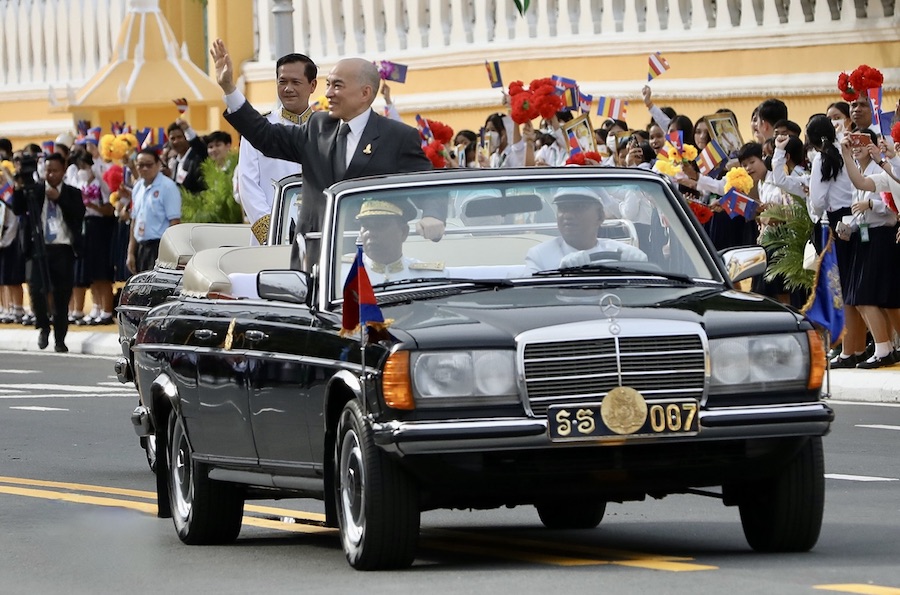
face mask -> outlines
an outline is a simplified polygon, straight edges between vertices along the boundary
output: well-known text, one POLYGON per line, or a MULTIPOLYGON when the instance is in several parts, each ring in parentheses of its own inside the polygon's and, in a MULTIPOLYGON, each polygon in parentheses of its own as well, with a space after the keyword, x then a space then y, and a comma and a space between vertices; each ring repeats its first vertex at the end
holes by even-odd
POLYGON ((496 149, 500 144, 500 136, 499 132, 495 131, 489 131, 486 136, 488 144, 492 149, 496 149))
POLYGON ((611 134, 607 136, 606 143, 607 148, 613 153, 615 153, 617 149, 617 140, 615 134, 611 134))
POLYGON ((79 183, 86 184, 90 181, 91 172, 87 170, 79 170, 76 175, 76 178, 79 183))

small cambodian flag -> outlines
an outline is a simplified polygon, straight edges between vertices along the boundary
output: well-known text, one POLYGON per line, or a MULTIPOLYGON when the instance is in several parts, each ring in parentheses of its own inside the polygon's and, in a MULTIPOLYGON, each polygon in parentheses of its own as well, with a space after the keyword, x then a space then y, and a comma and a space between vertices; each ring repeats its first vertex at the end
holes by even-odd
POLYGON ((758 207, 758 203, 748 196, 738 191, 733 187, 720 199, 719 203, 732 219, 738 216, 743 216, 747 221, 751 220, 755 217, 758 207))
POLYGON ((424 142, 426 144, 434 139, 434 137, 427 120, 418 113, 416 116, 417 127, 424 142))
POLYGON ((14 189, 11 183, 7 180, 3 180, 2 184, 0 184, 0 200, 10 206, 14 193, 14 189))
POLYGON ((579 91, 579 103, 580 111, 585 114, 589 114, 590 113, 593 100, 593 95, 583 93, 579 91))
POLYGON ((680 153, 683 151, 683 131, 679 130, 675 130, 677 131, 672 131, 666 134, 666 138, 669 143, 680 153))
POLYGON ((873 116, 873 123, 881 129, 881 116, 882 94, 882 87, 878 88, 872 88, 867 90, 868 97, 873 116))
POLYGON ((488 75, 491 87, 494 88, 502 88, 503 84, 500 71, 499 61, 493 61, 491 62, 485 61, 485 65, 488 75))
POLYGON ((671 68, 667 60, 661 56, 660 52, 655 53, 650 55, 648 61, 649 65, 648 74, 648 81, 650 81, 671 68))
POLYGON ((708 175, 717 165, 727 157, 727 154, 721 146, 714 140, 710 140, 704 149, 696 159, 699 171, 704 175, 708 175))
POLYGON ((598 96, 598 106, 597 115, 613 119, 618 119, 622 120, 626 119, 628 102, 624 100, 610 97, 598 96))
POLYGON ((342 321, 340 335, 345 336, 353 334, 361 327, 370 327, 381 330, 389 326, 392 321, 386 321, 377 303, 364 263, 362 246, 358 244, 356 256, 344 284, 343 293, 342 321))
POLYGON ((50 141, 45 141, 41 143, 42 149, 44 154, 49 156, 54 153, 55 149, 55 144, 52 140, 50 141))
POLYGON ((185 98, 178 98, 172 100, 178 110, 179 114, 184 114, 188 109, 188 100, 185 98))
POLYGON ((573 156, 583 153, 577 137, 574 130, 569 130, 568 133, 569 155, 573 156))
POLYGON ((573 88, 577 88, 577 84, 576 80, 556 75, 552 75, 551 79, 555 85, 557 90, 560 95, 567 89, 573 88))
POLYGON ((832 347, 840 343, 844 329, 844 306, 833 238, 829 226, 822 226, 824 249, 817 259, 817 266, 814 285, 815 289, 809 300, 801 310, 810 321, 823 327, 828 330, 832 347))

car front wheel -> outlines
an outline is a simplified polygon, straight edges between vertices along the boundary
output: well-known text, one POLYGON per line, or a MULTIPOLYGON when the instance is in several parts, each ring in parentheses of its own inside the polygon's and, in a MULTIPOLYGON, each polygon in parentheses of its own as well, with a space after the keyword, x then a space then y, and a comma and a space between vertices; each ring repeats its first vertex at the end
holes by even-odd
POLYGON ((798 552, 810 550, 817 542, 823 518, 825 482, 824 473, 824 457, 821 437, 811 437, 790 463, 777 474, 743 487, 745 492, 738 505, 744 534, 749 544, 754 550, 764 552, 798 552))
POLYGON ((235 485, 209 480, 207 467, 195 461, 191 447, 186 435, 182 418, 173 410, 170 415, 168 425, 168 478, 169 496, 173 519, 178 536, 184 543, 194 545, 221 544, 235 541, 240 531, 243 512, 244 499, 241 491, 235 485))
POLYGON ((420 515, 416 488, 411 479, 401 468, 374 444, 371 430, 357 401, 350 401, 345 405, 338 422, 335 450, 335 491, 341 540, 348 561, 356 570, 373 570, 408 567, 413 562, 419 533, 420 515))

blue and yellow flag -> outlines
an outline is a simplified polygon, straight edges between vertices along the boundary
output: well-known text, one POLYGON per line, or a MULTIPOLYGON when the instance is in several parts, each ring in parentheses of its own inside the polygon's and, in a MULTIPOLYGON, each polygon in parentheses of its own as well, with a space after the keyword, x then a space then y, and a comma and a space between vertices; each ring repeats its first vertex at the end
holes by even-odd
POLYGON ((801 310, 812 323, 819 325, 828 331, 832 348, 841 342, 844 329, 844 306, 833 236, 828 226, 823 226, 823 240, 824 248, 817 258, 814 285, 814 290, 808 301, 801 310))

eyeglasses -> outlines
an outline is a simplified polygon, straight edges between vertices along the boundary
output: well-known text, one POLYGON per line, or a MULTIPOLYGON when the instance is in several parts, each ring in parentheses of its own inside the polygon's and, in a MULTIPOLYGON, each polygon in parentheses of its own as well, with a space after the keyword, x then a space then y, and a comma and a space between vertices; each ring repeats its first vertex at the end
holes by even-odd
POLYGON ((151 168, 157 165, 157 163, 156 162, 150 163, 146 163, 136 162, 136 166, 138 169, 142 169, 151 168))

